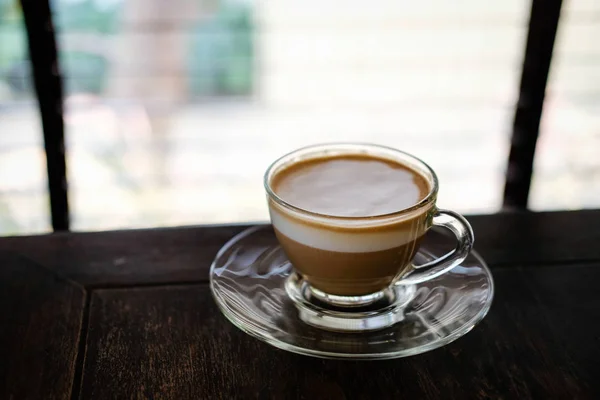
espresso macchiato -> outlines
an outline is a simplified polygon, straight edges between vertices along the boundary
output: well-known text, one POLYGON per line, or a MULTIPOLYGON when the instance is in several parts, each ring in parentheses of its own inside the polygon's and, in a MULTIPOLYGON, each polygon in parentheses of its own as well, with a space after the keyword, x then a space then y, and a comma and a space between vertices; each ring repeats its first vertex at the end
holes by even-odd
POLYGON ((344 296, 358 296, 377 292, 389 286, 395 278, 404 274, 411 268, 411 263, 422 237, 431 224, 432 211, 435 207, 433 200, 421 207, 412 207, 423 201, 432 191, 431 182, 417 170, 395 160, 368 154, 347 154, 320 155, 290 162, 273 172, 268 184, 280 201, 269 198, 269 206, 272 222, 279 241, 294 267, 313 287, 329 294, 344 296))

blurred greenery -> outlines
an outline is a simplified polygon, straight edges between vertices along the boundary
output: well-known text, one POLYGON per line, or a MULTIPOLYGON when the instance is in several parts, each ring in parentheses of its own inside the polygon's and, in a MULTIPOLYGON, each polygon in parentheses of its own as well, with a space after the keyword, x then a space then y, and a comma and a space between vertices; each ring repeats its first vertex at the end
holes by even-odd
POLYGON ((194 35, 190 45, 190 51, 189 68, 192 79, 191 90, 194 95, 225 94, 243 94, 248 93, 252 90, 253 64, 253 45, 252 38, 253 34, 252 11, 249 4, 226 2, 222 2, 217 11, 212 17, 199 23, 193 31, 194 35))
POLYGON ((122 6, 122 0, 115 0, 111 1, 103 0, 51 0, 55 25, 60 31, 67 32, 75 31, 79 32, 114 33, 118 27, 118 20, 122 6))
POLYGON ((98 94, 102 93, 106 82, 109 65, 108 60, 100 55, 77 51, 70 52, 61 52, 61 67, 66 78, 66 89, 68 93, 91 93, 98 94))
POLYGON ((0 0, 0 71, 7 69, 10 65, 23 59, 26 55, 27 47, 25 32, 22 27, 21 11, 16 0, 0 0))
POLYGON ((0 20, 14 19, 18 18, 20 11, 20 4, 18 0, 0 0, 0 20))
MULTIPOLYGON (((230 0, 222 0, 213 15, 198 22, 192 26, 192 37, 189 44, 187 67, 190 95, 195 96, 226 95, 241 95, 250 93, 252 89, 254 55, 253 38, 252 5, 245 2, 230 0)), ((27 43, 18 0, 0 0, 0 84, 4 81, 16 97, 30 92, 29 80, 30 70, 27 53, 27 43)), ((124 0, 52 0, 51 4, 58 34, 69 34, 78 32, 113 36, 118 40, 121 14, 124 0)), ((103 54, 86 51, 59 50, 59 54, 63 71, 66 77, 65 84, 68 93, 87 93, 102 94, 106 85, 110 64, 103 54)))

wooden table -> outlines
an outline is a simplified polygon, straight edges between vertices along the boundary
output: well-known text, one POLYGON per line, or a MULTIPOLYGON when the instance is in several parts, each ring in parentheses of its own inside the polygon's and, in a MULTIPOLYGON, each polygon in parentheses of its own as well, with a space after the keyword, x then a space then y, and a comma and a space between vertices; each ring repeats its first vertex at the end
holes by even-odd
POLYGON ((476 234, 476 248, 490 264, 496 283, 496 295, 490 314, 471 333, 443 348, 407 359, 364 362, 321 360, 281 351, 250 337, 234 327, 218 312, 207 284, 209 266, 219 247, 245 226, 196 227, 92 233, 70 233, 0 239, 0 399, 118 399, 141 398, 157 399, 280 398, 284 399, 451 398, 555 399, 600 398, 600 241, 600 211, 507 214, 469 217, 476 234))

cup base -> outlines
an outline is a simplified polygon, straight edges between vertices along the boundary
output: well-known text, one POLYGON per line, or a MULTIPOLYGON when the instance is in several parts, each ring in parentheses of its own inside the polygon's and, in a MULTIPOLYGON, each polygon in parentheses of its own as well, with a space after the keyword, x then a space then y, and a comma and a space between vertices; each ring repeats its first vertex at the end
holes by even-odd
POLYGON ((344 296, 330 295, 314 288, 297 273, 293 273, 286 279, 285 288, 288 296, 293 302, 298 312, 298 318, 305 323, 315 327, 327 330, 341 332, 360 332, 373 331, 387 328, 403 320, 405 307, 414 298, 416 291, 415 285, 396 285, 372 294, 361 296, 344 296))
POLYGON ((315 298, 328 305, 333 307, 352 308, 356 308, 369 306, 379 302, 385 299, 391 300, 390 298, 395 295, 392 289, 388 288, 374 293, 363 295, 353 295, 349 296, 339 295, 334 295, 326 293, 305 282, 307 289, 306 295, 315 298))

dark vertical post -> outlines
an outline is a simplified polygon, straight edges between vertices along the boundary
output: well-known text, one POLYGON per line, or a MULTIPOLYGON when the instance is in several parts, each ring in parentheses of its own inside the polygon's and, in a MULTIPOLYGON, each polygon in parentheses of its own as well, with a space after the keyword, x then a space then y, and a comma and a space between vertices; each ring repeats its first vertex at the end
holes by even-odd
POLYGON ((515 114, 510 152, 507 169, 504 196, 504 208, 526 208, 528 199, 533 169, 533 163, 543 106, 547 81, 561 9, 562 0, 532 0, 528 34, 522 73, 519 96, 515 114))
POLYGON ((64 138, 63 105, 63 94, 55 34, 50 7, 49 0, 21 0, 21 4, 28 38, 32 75, 40 110, 44 137, 47 166, 52 224, 55 231, 69 229, 69 219, 64 138))

